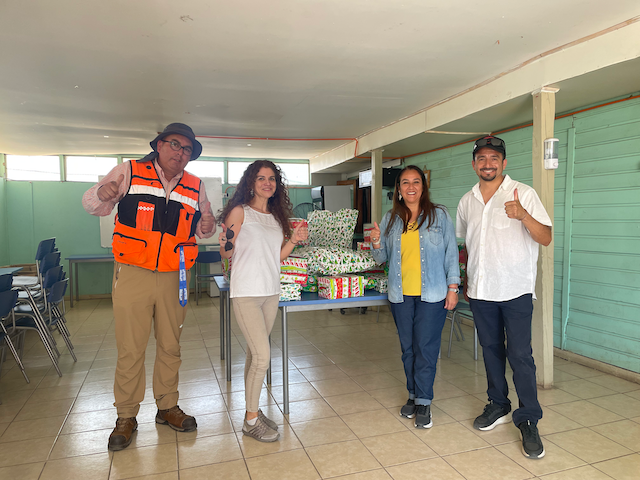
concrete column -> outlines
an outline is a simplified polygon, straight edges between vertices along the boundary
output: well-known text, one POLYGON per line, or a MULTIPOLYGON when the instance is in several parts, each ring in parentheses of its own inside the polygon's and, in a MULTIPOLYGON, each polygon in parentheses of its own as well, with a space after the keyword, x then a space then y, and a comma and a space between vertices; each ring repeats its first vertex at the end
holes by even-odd
POLYGON ((383 149, 379 148, 371 151, 371 168, 372 172, 371 195, 371 202, 372 206, 371 217, 371 222, 376 222, 380 223, 381 219, 382 205, 382 155, 383 149))
MULTIPOLYGON (((544 388, 550 388, 553 384, 553 359, 554 355, 553 342, 554 251, 554 244, 553 239, 549 247, 541 247, 538 264, 536 287, 536 295, 537 299, 534 303, 532 330, 532 341, 533 353, 537 368, 537 383, 544 388)), ((559 89, 546 87, 533 93, 533 138, 532 153, 533 185, 552 221, 554 220, 554 180, 555 170, 544 170, 544 139, 554 138, 555 94, 559 89)))

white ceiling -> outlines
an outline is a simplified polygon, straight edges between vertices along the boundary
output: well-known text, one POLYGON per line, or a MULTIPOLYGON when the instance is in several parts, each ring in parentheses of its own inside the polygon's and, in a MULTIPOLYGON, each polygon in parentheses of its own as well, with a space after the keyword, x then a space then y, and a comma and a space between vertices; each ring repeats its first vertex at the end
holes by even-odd
MULTIPOLYGON (((178 121, 190 124, 198 135, 291 139, 344 139, 308 141, 203 138, 204 155, 222 157, 313 158, 346 143, 449 98, 561 46, 580 40, 640 15, 638 0, 541 0, 537 2, 502 0, 436 2, 429 0, 295 0, 283 1, 139 0, 135 1, 3 0, 0 4, 0 67, 0 152, 12 154, 148 154, 148 142, 168 123, 178 121)), ((559 83, 558 112, 640 89, 640 47, 625 56, 632 60, 602 69, 593 66, 559 83)), ((472 131, 496 130, 530 120, 530 96, 519 95, 443 126, 439 130, 472 131)), ((452 136, 423 134, 386 145, 384 156, 399 156, 462 141, 452 136)), ((354 171, 353 165, 329 168, 323 171, 354 171)))

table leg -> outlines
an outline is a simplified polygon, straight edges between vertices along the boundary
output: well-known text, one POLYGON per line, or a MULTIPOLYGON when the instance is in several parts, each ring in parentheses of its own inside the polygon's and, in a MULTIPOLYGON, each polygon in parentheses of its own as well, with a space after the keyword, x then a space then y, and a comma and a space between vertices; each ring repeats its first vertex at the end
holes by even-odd
POLYGON ((225 296, 227 292, 220 291, 219 301, 220 321, 220 359, 223 360, 225 359, 225 296))
POLYGON ((283 413, 288 416, 289 412, 289 395, 288 372, 288 336, 287 313, 287 308, 282 306, 282 344, 283 366, 283 413))
POLYGON ((271 385, 272 383, 272 369, 271 350, 271 335, 269 335, 269 344, 270 348, 269 357, 269 365, 266 376, 267 381, 267 385, 271 385))
POLYGON ((70 302, 70 308, 73 308, 74 285, 73 264, 71 260, 69 260, 69 272, 70 280, 69 284, 70 302))
POLYGON ((227 381, 231 381, 231 357, 232 359, 231 350, 231 315, 230 296, 230 292, 226 292, 225 303, 226 301, 226 306, 225 310, 226 318, 225 326, 226 330, 226 361, 227 381))
POLYGON ((79 301, 79 297, 78 274, 78 262, 75 262, 75 289, 76 301, 79 301))

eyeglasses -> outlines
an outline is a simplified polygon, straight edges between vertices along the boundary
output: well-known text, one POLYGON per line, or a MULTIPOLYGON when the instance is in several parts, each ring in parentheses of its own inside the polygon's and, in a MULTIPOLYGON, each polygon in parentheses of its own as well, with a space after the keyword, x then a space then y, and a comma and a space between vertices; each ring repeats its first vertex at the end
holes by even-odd
POLYGON ((172 150, 177 151, 183 150, 183 153, 191 157, 191 156, 193 152, 193 148, 190 146, 182 146, 178 141, 174 140, 169 141, 163 140, 159 140, 166 143, 169 143, 172 150))
POLYGON ((479 148, 483 147, 488 146, 498 147, 506 150, 505 142, 501 139, 496 137, 486 137, 476 141, 474 147, 474 151, 479 148))

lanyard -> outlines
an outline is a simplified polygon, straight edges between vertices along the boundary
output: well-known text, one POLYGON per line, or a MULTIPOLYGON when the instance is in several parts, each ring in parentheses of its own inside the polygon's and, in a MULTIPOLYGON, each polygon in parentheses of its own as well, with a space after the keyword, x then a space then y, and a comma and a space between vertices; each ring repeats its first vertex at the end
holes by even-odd
POLYGON ((180 252, 179 257, 179 301, 181 306, 183 307, 187 305, 188 292, 187 285, 186 275, 185 260, 183 246, 180 246, 179 249, 180 252))

